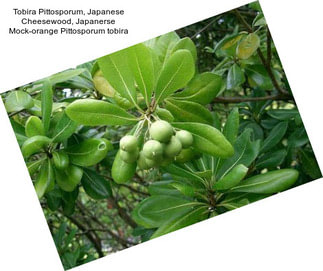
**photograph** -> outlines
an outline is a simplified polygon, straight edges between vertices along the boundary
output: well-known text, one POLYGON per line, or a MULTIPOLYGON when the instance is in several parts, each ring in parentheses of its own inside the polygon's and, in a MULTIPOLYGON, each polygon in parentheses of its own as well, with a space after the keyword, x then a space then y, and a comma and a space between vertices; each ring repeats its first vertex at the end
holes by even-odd
POLYGON ((0 94, 12 126, 30 177, 26 178, 34 187, 64 269, 69 269, 208 219, 236 209, 320 178, 322 175, 287 78, 259 2, 248 4, 106 55, 0 94))

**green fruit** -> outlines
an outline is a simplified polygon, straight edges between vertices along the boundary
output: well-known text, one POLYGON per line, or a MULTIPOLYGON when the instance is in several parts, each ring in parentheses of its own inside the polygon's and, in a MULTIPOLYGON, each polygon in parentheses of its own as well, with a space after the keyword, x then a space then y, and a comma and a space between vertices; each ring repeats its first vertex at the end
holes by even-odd
POLYGON ((138 160, 137 159, 138 168, 142 170, 146 170, 151 168, 146 162, 147 159, 145 157, 142 153, 143 152, 140 152, 138 160))
POLYGON ((136 137, 132 135, 125 135, 127 136, 122 137, 120 141, 120 146, 121 150, 128 152, 135 152, 137 150, 138 146, 138 141, 137 137, 136 137))
POLYGON ((82 178, 83 174, 83 170, 77 166, 71 165, 66 169, 64 170, 60 170, 56 169, 55 172, 56 181, 59 187, 63 190, 67 192, 70 192, 74 190, 80 182, 82 178))
POLYGON ((181 131, 176 132, 176 136, 180 141, 182 145, 182 146, 184 149, 190 147, 193 143, 193 137, 191 133, 187 131, 183 130, 179 130, 181 131))
POLYGON ((145 162, 148 167, 151 168, 152 168, 158 165, 159 163, 159 161, 158 160, 154 160, 146 158, 145 157, 145 162))
POLYGON ((116 156, 112 166, 111 173, 113 180, 117 183, 125 183, 129 182, 134 175, 136 170, 137 164, 136 162, 129 164, 131 163, 127 163, 122 160, 120 155, 120 151, 119 149, 116 156))
POLYGON ((105 158, 109 150, 113 148, 111 143, 107 140, 102 138, 101 139, 95 138, 91 138, 85 140, 78 145, 74 145, 65 150, 69 156, 71 163, 81 166, 92 166, 98 163, 105 158))
POLYGON ((170 141, 166 146, 164 150, 164 155, 169 158, 170 158, 174 157, 180 153, 182 149, 182 145, 180 141, 176 136, 172 136, 171 140, 170 141))
POLYGON ((195 158, 196 153, 190 148, 186 148, 188 149, 182 149, 180 153, 175 157, 175 161, 180 163, 184 163, 189 161, 195 158))
POLYGON ((158 141, 154 140, 149 140, 144 144, 143 148, 142 153, 145 157, 146 158, 153 160, 157 160, 161 158, 163 154, 163 148, 162 144, 158 141))
POLYGON ((139 152, 139 151, 138 147, 134 152, 129 152, 121 150, 120 151, 120 156, 123 161, 127 163, 133 163, 137 160, 139 152))
POLYGON ((168 122, 161 120, 154 122, 151 126, 149 131, 152 138, 158 141, 166 143, 170 140, 173 134, 173 128, 168 122))
POLYGON ((53 161, 56 168, 62 170, 66 169, 68 167, 69 163, 69 156, 63 151, 59 151, 61 152, 54 152, 52 153, 53 157, 53 161))

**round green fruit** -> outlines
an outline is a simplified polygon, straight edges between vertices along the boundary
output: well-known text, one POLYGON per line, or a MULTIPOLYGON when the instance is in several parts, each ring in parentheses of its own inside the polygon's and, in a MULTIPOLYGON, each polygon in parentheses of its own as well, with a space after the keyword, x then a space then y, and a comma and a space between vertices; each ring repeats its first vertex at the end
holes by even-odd
POLYGON ((137 148, 136 151, 132 152, 128 152, 126 151, 120 150, 120 156, 123 161, 127 163, 133 163, 137 160, 139 152, 139 151, 137 148))
POLYGON ((127 135, 123 137, 122 137, 120 141, 120 146, 121 150, 128 152, 135 152, 137 150, 138 146, 138 142, 137 137, 136 137, 132 135, 127 135))
POLYGON ((143 148, 142 153, 145 157, 146 158, 153 160, 157 160, 161 158, 163 154, 163 147, 161 143, 159 141, 155 140, 149 140, 144 144, 143 148))
POLYGON ((175 161, 179 163, 184 163, 194 159, 196 154, 195 153, 191 148, 186 148, 188 149, 182 149, 180 153, 175 157, 175 161))
POLYGON ((137 161, 138 168, 142 170, 146 170, 151 168, 149 166, 146 162, 146 159, 144 155, 143 156, 142 152, 140 152, 139 157, 137 161))
POLYGON ((165 146, 164 153, 165 156, 170 158, 174 157, 180 153, 182 149, 182 145, 180 141, 177 137, 173 136, 172 137, 169 143, 165 146))
POLYGON ((182 146, 184 149, 190 147, 193 143, 193 137, 191 133, 187 131, 183 130, 179 130, 181 131, 176 132, 176 136, 180 141, 182 145, 182 146))
POLYGON ((149 131, 152 138, 155 140, 166 143, 167 142, 170 140, 173 134, 173 128, 167 121, 159 120, 152 124, 149 131))

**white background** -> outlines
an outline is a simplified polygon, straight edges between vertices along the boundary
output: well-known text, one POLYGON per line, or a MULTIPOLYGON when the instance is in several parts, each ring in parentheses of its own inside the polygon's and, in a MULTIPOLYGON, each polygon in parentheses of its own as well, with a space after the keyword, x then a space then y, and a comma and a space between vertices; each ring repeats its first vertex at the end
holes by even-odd
MULTIPOLYGON (((194 225, 173 233, 103 258, 74 269, 76 270, 222 270, 322 270, 323 222, 322 214, 323 198, 323 180, 318 180, 239 209, 194 225)), ((44 1, 12 1, 1 2, 0 14, 1 22, 1 36, 0 91, 7 90, 95 58, 155 36, 220 13, 249 2, 236 0, 188 1, 113 1, 52 1, 45 4, 44 1), (125 9, 127 15, 121 20, 123 27, 129 27, 130 34, 126 36, 100 37, 96 38, 36 37, 30 38, 7 36, 7 27, 15 23, 17 18, 12 15, 12 7, 37 8, 112 8, 125 9)), ((63 270, 57 253, 18 146, 2 104, 0 104, 1 133, 0 138, 0 256, 0 270, 63 270)), ((322 128, 322 47, 322 14, 319 0, 295 1, 262 0, 261 3, 269 26, 319 163, 323 167, 322 128)))

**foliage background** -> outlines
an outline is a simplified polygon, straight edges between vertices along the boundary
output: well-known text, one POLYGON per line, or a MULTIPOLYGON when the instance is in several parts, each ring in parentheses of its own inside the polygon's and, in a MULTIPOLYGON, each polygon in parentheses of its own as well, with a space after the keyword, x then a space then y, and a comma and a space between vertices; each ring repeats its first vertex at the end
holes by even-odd
MULTIPOLYGON (((196 46, 198 54, 198 68, 200 72, 212 71, 221 75, 225 81, 233 80, 234 87, 223 91, 221 95, 215 98, 207 107, 215 115, 215 125, 222 126, 232 109, 238 105, 240 114, 240 133, 247 128, 252 129, 252 140, 264 140, 269 137, 274 127, 280 123, 288 123, 288 127, 280 138, 276 135, 273 137, 279 139, 273 148, 267 149, 257 159, 252 166, 252 174, 258 174, 265 168, 282 168, 293 167, 299 170, 300 176, 295 186, 308 182, 321 176, 315 157, 298 112, 282 66, 266 25, 260 28, 257 33, 261 39, 260 50, 250 59, 243 61, 229 57, 229 62, 224 54, 217 49, 219 42, 229 35, 245 31, 249 32, 257 16, 262 13, 256 3, 214 17, 183 28, 176 31, 180 37, 191 37, 196 46), (246 79, 248 71, 244 67, 249 63, 263 66, 267 72, 261 77, 258 85, 254 86, 251 81, 246 79), (235 62, 242 70, 240 78, 229 78, 229 71, 235 62), (272 75, 268 74, 268 65, 272 66, 276 74, 272 75), (267 89, 261 85, 266 85, 270 80, 271 88, 267 89), (273 163, 272 158, 277 158, 273 163)), ((43 198, 41 202, 48 224, 64 266, 67 269, 139 243, 148 239, 151 233, 137 226, 131 216, 131 212, 137 204, 149 195, 148 187, 150 183, 165 178, 157 171, 152 171, 146 176, 135 175, 131 184, 114 184, 111 179, 110 169, 116 152, 111 152, 107 158, 97 166, 97 171, 107 179, 111 181, 113 193, 110 198, 102 200, 94 200, 90 198, 81 190, 74 197, 78 199, 69 210, 60 207, 54 211, 47 198, 43 198)), ((55 85, 54 100, 68 102, 81 95, 85 95, 94 90, 92 80, 86 73, 55 85)), ((99 127, 93 128, 85 127, 78 133, 85 137, 100 137, 105 136, 116 146, 121 136, 125 134, 128 128, 120 127, 99 127)), ((91 61, 79 66, 84 67, 92 65, 91 61)), ((21 87, 24 89, 36 86, 29 85, 21 87)), ((24 116, 25 112, 19 112, 18 115, 24 116)), ((18 116, 11 113, 10 118, 18 116)), ((8 93, 3 95, 4 100, 8 93)))

